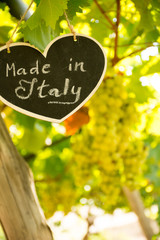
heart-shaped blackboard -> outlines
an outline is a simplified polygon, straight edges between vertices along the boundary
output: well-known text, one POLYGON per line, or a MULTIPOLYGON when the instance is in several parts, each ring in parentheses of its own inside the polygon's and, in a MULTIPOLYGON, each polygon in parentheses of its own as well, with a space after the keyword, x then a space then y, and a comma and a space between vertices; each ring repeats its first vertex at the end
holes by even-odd
POLYGON ((95 92, 103 79, 106 69, 106 61, 105 54, 100 44, 92 38, 81 34, 77 34, 77 41, 73 41, 73 34, 68 34, 57 38, 49 44, 43 54, 35 48, 26 43, 19 43, 11 44, 9 54, 6 47, 0 48, 0 100, 14 109, 30 116, 53 122, 61 122, 81 107, 95 92))

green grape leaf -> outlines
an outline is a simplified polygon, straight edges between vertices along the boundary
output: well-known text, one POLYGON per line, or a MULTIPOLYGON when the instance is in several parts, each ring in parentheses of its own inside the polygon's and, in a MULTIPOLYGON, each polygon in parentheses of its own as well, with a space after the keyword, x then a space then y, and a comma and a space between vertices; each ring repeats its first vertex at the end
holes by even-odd
POLYGON ((23 114, 16 111, 13 111, 13 116, 12 114, 13 119, 18 125, 22 126, 26 129, 33 129, 34 127, 34 125, 36 121, 36 119, 23 114))
POLYGON ((152 0, 152 6, 158 9, 160 9, 160 0, 152 0))
POLYGON ((139 26, 140 29, 145 29, 147 31, 154 29, 154 24, 153 17, 150 10, 149 11, 148 7, 151 2, 151 0, 140 0, 142 1, 136 0, 132 0, 134 3, 136 8, 139 12, 141 16, 141 18, 139 26))
POLYGON ((154 135, 148 135, 147 140, 146 138, 145 142, 149 148, 149 153, 147 158, 147 162, 146 162, 148 167, 147 167, 146 171, 145 176, 146 177, 153 183, 154 183, 155 187, 160 187, 159 176, 159 169, 158 165, 159 165, 160 154, 160 150, 159 137, 155 137, 154 135), (157 145, 155 147, 151 147, 150 144, 156 141, 157 141, 157 145))
POLYGON ((160 73, 160 56, 158 55, 156 56, 150 56, 149 60, 146 64, 145 62, 145 65, 138 68, 139 69, 138 72, 139 70, 139 75, 143 76, 150 75, 156 73, 160 73))
POLYGON ((69 0, 68 4, 67 13, 69 19, 72 19, 76 13, 77 12, 78 12, 82 13, 82 9, 89 6, 90 5, 92 0, 69 0))
MULTIPOLYGON (((71 150, 69 150, 70 144, 70 140, 68 139, 63 142, 56 145, 53 144, 50 148, 50 146, 44 150, 41 151, 37 156, 32 164, 32 168, 34 172, 35 175, 40 175, 38 174, 44 175, 48 175, 51 177, 55 177, 58 175, 62 175, 63 178, 64 176, 64 174, 63 173, 65 169, 65 167, 70 157, 70 154, 71 150)), ((55 141, 55 136, 53 136, 53 141, 55 141)))
POLYGON ((34 131, 28 130, 30 129, 25 129, 24 136, 22 138, 20 144, 19 142, 18 148, 24 149, 31 153, 37 154, 38 151, 44 146, 46 137, 45 131, 41 132, 37 130, 34 129, 34 131))
POLYGON ((5 10, 6 4, 7 3, 0 3, 0 9, 5 10))
POLYGON ((159 144, 154 148, 150 148, 150 149, 149 153, 148 158, 152 158, 156 160, 157 164, 160 158, 160 144, 159 144))
POLYGON ((159 36, 159 32, 156 28, 148 32, 146 32, 146 37, 145 35, 146 42, 150 42, 157 41, 157 40, 159 36))
POLYGON ((8 40, 8 33, 12 28, 13 27, 5 26, 1 26, 0 29, 0 44, 3 44, 7 42, 8 40))
POLYGON ((33 129, 35 124, 39 124, 44 127, 47 131, 49 133, 52 127, 51 123, 46 121, 41 120, 33 118, 23 114, 16 111, 13 111, 12 117, 14 121, 17 124, 21 127, 25 128, 26 129, 33 129))
POLYGON ((46 128, 42 125, 41 126, 41 122, 36 121, 36 118, 35 121, 31 128, 24 128, 23 136, 21 137, 19 142, 17 146, 17 147, 26 151, 30 153, 32 153, 37 154, 45 145, 45 141, 48 133, 47 132, 46 128))
POLYGON ((58 36, 60 34, 60 30, 57 25, 56 28, 53 32, 53 30, 50 26, 46 26, 45 22, 43 21, 41 21, 40 25, 39 25, 35 28, 31 30, 28 26, 25 27, 21 29, 21 31, 24 35, 24 41, 29 41, 30 43, 31 44, 35 46, 42 51, 45 49, 45 48, 53 38, 58 36))
POLYGON ((147 86, 142 86, 141 82, 139 80, 136 75, 136 74, 134 74, 130 83, 128 87, 129 92, 133 92, 134 93, 136 97, 136 101, 141 104, 147 102, 148 100, 148 98, 152 98, 154 97, 154 93, 153 90, 152 90, 147 86), (135 77, 136 76, 136 79, 134 79, 135 77))
POLYGON ((160 26, 160 12, 156 12, 155 15, 155 24, 158 26, 160 26))
POLYGON ((152 11, 154 15, 155 25, 160 26, 160 0, 152 0, 152 11))
POLYGON ((67 4, 68 0, 41 0, 40 3, 37 8, 33 15, 30 17, 26 23, 26 27, 27 26, 32 30, 38 26, 41 22, 42 18, 46 23, 46 25, 52 27, 50 28, 55 29, 56 23, 60 16, 62 16, 64 11, 67 7, 67 4))
POLYGON ((40 2, 40 0, 34 0, 34 1, 38 6, 40 2))
POLYGON ((112 33, 112 31, 109 27, 108 29, 108 24, 106 20, 100 11, 97 11, 97 7, 96 4, 92 4, 90 10, 86 13, 82 15, 82 14, 74 18, 73 23, 76 28, 77 28, 79 33, 84 33, 90 35, 97 40, 103 45, 104 45, 104 39, 110 34, 108 33, 112 33), (92 18, 92 22, 91 20, 92 18), (100 33, 102 34, 99 34, 100 33))

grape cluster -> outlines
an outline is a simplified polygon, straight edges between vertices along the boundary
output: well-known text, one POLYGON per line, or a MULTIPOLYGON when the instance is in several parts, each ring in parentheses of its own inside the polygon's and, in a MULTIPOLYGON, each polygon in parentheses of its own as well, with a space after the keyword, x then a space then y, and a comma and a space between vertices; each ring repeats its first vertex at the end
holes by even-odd
POLYGON ((110 77, 105 78, 99 89, 87 104, 89 110, 90 122, 82 128, 80 132, 74 135, 71 140, 72 142, 72 148, 74 153, 73 160, 73 171, 76 185, 81 188, 84 188, 86 184, 90 186, 90 191, 86 193, 87 198, 92 198, 97 205, 108 209, 112 206, 116 206, 123 186, 127 186, 133 189, 137 188, 143 171, 143 164, 147 154, 147 150, 141 140, 136 137, 136 124, 139 118, 139 114, 136 108, 134 99, 130 98, 126 90, 124 79, 121 74, 115 74, 110 77))
POLYGON ((42 207, 45 213, 45 216, 48 218, 52 216, 55 211, 63 211, 66 215, 71 209, 71 207, 75 205, 77 197, 77 194, 73 186, 71 181, 66 179, 61 180, 57 181, 56 182, 56 178, 55 181, 49 181, 47 185, 44 181, 44 183, 36 183, 36 187, 39 199, 42 207))

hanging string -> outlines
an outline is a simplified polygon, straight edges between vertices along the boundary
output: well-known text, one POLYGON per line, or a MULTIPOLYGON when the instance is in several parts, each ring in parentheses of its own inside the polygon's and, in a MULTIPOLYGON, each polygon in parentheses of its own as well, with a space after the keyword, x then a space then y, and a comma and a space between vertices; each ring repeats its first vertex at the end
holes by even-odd
MULTIPOLYGON (((17 25, 12 34, 9 40, 9 41, 6 42, 7 52, 10 53, 10 45, 13 41, 13 37, 17 31, 17 30, 21 23, 24 19, 26 15, 31 7, 34 1, 35 0, 32 0, 25 12, 17 24, 17 25)), ((73 25, 71 25, 68 17, 66 12, 64 10, 64 14, 68 24, 68 26, 70 30, 73 35, 74 39, 74 41, 77 41, 76 34, 75 30, 74 29, 73 25)))
POLYGON ((13 41, 13 39, 12 41, 13 37, 17 31, 17 30, 21 23, 24 19, 26 15, 31 7, 34 1, 35 0, 32 0, 25 12, 17 24, 17 25, 12 34, 9 40, 9 41, 6 42, 7 52, 10 53, 10 45, 13 41))
POLYGON ((76 34, 75 30, 74 29, 73 24, 72 26, 67 15, 66 11, 64 11, 64 14, 68 24, 68 26, 70 30, 73 35, 74 39, 74 41, 77 41, 76 34))

